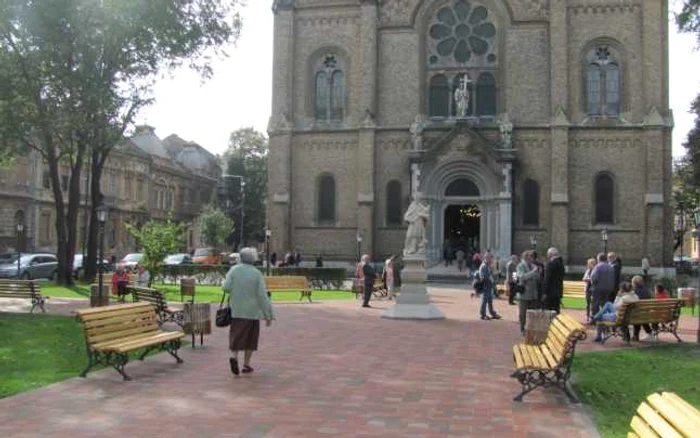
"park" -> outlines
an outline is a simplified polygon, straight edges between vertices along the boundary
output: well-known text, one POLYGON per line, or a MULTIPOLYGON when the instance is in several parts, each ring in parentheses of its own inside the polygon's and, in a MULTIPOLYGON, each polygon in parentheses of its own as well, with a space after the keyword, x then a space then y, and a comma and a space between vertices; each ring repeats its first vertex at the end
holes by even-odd
POLYGON ((176 2, 127 2, 120 0, 0 1, 0 436, 7 437, 324 437, 700 437, 700 112, 699 1, 399 0, 184 0, 176 2))

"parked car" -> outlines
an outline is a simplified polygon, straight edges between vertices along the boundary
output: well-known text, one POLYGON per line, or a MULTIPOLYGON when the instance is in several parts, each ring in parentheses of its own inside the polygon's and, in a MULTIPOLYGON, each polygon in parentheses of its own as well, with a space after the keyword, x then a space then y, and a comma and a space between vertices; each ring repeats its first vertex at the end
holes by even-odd
POLYGON ((187 254, 182 253, 180 254, 176 254, 168 255, 163 261, 163 265, 183 265, 192 263, 192 258, 187 254))
MULTIPOLYGON (((82 278, 84 274, 83 259, 83 254, 75 254, 73 262, 73 275, 75 279, 82 278)), ((105 272, 113 271, 113 267, 107 259, 103 259, 102 265, 105 272)))
MULTIPOLYGON (((40 254, 22 254, 19 260, 19 278, 24 279, 36 279, 47 278, 52 280, 56 279, 58 264, 56 256, 52 254, 38 253, 40 254)), ((18 278, 18 266, 16 257, 14 260, 10 259, 8 263, 0 265, 0 278, 18 278)))
POLYGON ((9 262, 10 260, 14 260, 16 263, 17 253, 18 252, 8 252, 4 253, 0 253, 0 264, 4 264, 9 262))
POLYGON ((215 265, 221 263, 221 257, 216 252, 214 248, 201 248, 196 250, 192 258, 192 262, 196 264, 200 264, 215 265))
POLYGON ((137 264, 143 259, 143 253, 132 253, 126 255, 122 260, 117 263, 117 267, 128 270, 132 270, 136 268, 137 264))

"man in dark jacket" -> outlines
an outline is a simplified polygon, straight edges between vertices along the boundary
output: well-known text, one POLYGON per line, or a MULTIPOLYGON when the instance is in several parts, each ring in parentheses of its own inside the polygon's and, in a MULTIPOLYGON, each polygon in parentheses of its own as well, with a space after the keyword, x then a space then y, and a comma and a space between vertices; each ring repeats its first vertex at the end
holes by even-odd
POLYGON ((367 308, 371 307, 369 303, 373 291, 373 287, 376 274, 374 269, 371 263, 371 257, 365 253, 362 257, 363 266, 362 264, 362 270, 364 282, 364 290, 363 303, 362 307, 366 307, 367 308))
POLYGON ((622 266, 621 262, 614 252, 609 252, 607 256, 608 262, 613 269, 614 273, 614 283, 613 290, 608 300, 614 302, 616 296, 619 289, 621 278, 621 272, 622 266))
POLYGON ((545 308, 549 310, 553 310, 558 314, 560 311, 563 292, 563 283, 565 275, 565 267, 562 258, 560 257, 556 248, 552 247, 546 252, 549 259, 545 271, 544 304, 545 308))
POLYGON ((595 315, 605 303, 617 292, 614 288, 614 268, 608 264, 606 255, 601 252, 598 256, 598 262, 591 274, 591 283, 593 299, 591 314, 595 315))

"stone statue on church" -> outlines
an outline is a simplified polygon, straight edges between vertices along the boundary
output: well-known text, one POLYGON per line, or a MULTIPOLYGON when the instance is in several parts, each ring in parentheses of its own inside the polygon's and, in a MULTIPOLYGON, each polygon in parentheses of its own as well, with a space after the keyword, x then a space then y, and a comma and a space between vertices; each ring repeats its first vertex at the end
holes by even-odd
POLYGON ((507 112, 498 123, 501 136, 502 142, 503 147, 508 149, 512 148, 512 136, 513 124, 509 120, 507 112))
POLYGON ((468 76, 465 74, 460 81, 460 86, 456 89, 454 94, 456 107, 456 113, 458 118, 463 118, 467 117, 467 113, 469 106, 469 98, 468 85, 470 81, 468 76))
POLYGON ((426 243, 425 232, 429 216, 429 207, 421 202, 419 198, 415 197, 409 207, 404 216, 404 220, 408 223, 408 227, 405 240, 404 251, 404 256, 417 255, 425 255, 425 247, 426 243))
POLYGON ((409 130, 411 134, 412 138, 412 145, 414 150, 422 150, 422 132, 424 128, 424 122, 422 114, 417 114, 413 122, 410 126, 409 130))

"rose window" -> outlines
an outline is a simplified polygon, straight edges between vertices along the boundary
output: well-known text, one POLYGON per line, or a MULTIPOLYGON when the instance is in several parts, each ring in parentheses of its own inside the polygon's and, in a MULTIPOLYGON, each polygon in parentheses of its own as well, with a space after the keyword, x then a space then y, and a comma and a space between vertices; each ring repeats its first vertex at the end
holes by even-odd
POLYGON ((455 0, 451 6, 446 6, 438 9, 429 28, 428 61, 430 66, 436 67, 456 64, 461 65, 476 63, 484 59, 488 64, 495 64, 496 56, 494 52, 494 38, 496 34, 496 27, 489 20, 488 10, 483 6, 473 4, 466 0, 455 0))

